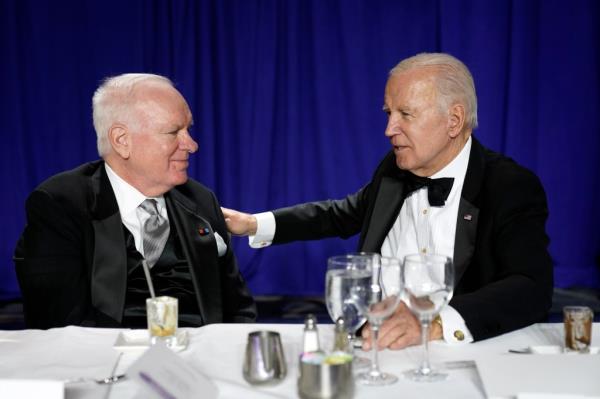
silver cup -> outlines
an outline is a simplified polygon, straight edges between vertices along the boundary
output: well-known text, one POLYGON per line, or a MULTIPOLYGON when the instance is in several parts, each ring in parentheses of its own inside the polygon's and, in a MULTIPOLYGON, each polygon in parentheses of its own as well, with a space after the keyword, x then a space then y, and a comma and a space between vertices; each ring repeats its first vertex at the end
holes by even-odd
POLYGON ((256 331, 249 333, 247 341, 243 370, 244 379, 252 385, 262 385, 275 384, 281 381, 285 378, 287 371, 282 345, 279 333, 271 331, 256 331))
POLYGON ((300 373, 298 380, 298 393, 300 398, 305 399, 349 399, 353 397, 354 391, 354 381, 351 361, 343 364, 312 364, 299 361, 300 373))

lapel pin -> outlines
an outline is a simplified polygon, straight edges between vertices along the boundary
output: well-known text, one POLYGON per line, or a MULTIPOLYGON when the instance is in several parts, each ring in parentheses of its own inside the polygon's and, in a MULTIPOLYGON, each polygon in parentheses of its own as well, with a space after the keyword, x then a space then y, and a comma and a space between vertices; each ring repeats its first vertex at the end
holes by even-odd
POLYGON ((207 228, 200 228, 198 231, 201 236, 205 236, 205 235, 209 234, 209 229, 207 228))
POLYGON ((465 215, 464 216, 464 220, 470 221, 472 220, 472 216, 471 214, 467 214, 465 215))

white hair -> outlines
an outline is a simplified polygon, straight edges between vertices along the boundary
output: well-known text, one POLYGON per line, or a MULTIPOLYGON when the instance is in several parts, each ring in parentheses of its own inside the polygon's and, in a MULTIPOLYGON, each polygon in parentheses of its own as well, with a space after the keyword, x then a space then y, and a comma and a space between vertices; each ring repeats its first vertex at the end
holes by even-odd
POLYGON ((112 125, 116 123, 123 123, 134 124, 136 121, 132 114, 134 110, 134 98, 133 94, 135 86, 140 83, 149 81, 165 83, 173 87, 173 83, 167 78, 160 75, 140 73, 131 73, 105 78, 101 84, 95 92, 92 99, 93 117, 93 122, 97 137, 97 145, 99 156, 104 157, 111 149, 108 138, 108 133, 112 125))
POLYGON ((449 108, 451 104, 458 102, 465 106, 465 120, 466 126, 473 130, 478 127, 477 110, 477 100, 473 78, 467 67, 458 59, 448 54, 442 53, 421 53, 403 60, 390 71, 390 76, 399 73, 408 71, 417 68, 432 66, 437 68, 438 72, 435 77, 439 104, 441 108, 445 110, 449 108))

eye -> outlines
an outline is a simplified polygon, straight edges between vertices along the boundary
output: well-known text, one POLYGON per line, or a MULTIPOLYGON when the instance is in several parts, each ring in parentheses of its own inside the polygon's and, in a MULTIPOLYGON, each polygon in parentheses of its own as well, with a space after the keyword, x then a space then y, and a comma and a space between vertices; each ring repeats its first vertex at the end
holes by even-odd
POLYGON ((180 129, 175 129, 177 130, 167 131, 169 132, 164 132, 165 136, 166 135, 176 136, 178 134, 179 130, 180 129))

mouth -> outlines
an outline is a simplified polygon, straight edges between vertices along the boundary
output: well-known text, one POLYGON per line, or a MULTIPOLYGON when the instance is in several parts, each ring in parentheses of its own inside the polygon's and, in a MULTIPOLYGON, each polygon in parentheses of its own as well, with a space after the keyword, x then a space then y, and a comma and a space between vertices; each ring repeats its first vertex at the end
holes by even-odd
POLYGON ((189 163, 187 159, 184 159, 180 160, 171 160, 171 162, 172 162, 179 167, 183 168, 187 168, 187 167, 189 163))

